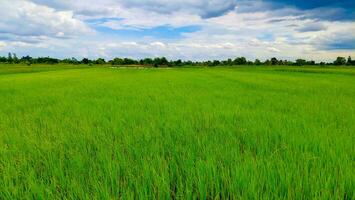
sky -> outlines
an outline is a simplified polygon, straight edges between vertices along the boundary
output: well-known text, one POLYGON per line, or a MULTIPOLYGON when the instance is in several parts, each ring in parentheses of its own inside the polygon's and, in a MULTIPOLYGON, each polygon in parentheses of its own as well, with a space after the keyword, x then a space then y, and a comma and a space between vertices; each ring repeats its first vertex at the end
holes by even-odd
POLYGON ((349 0, 172 0, 19 0, 0 0, 0 55, 6 56, 9 51, 21 56, 29 55, 34 57, 43 56, 48 56, 60 58, 68 58, 75 57, 79 59, 85 57, 93 59, 100 57, 111 59, 115 57, 126 57, 138 59, 148 57, 159 57, 164 56, 170 59, 197 60, 227 59, 243 56, 251 60, 258 58, 264 60, 273 57, 291 60, 302 58, 318 61, 332 61, 338 56, 351 56, 355 59, 355 0, 349 0))

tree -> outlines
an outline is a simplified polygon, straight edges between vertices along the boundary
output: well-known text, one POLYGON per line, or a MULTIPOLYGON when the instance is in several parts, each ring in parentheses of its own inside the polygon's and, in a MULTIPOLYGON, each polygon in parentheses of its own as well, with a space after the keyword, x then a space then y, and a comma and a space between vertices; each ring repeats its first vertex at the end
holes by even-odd
POLYGON ((59 63, 59 59, 52 58, 48 57, 40 57, 36 59, 33 59, 33 63, 37 63, 48 64, 57 64, 59 63))
POLYGON ((215 60, 213 61, 211 66, 216 66, 220 65, 220 61, 219 60, 215 60))
POLYGON ((346 60, 345 57, 337 57, 337 58, 334 62, 333 64, 336 65, 340 66, 341 65, 345 65, 346 64, 346 60))
POLYGON ((274 57, 272 58, 271 59, 271 65, 277 65, 278 64, 278 60, 274 57))
POLYGON ((247 63, 247 61, 245 57, 240 57, 236 58, 233 62, 233 64, 238 65, 246 65, 247 63))
POLYGON ((79 62, 76 58, 72 57, 73 58, 67 58, 60 61, 61 63, 72 64, 79 64, 79 62))
POLYGON ((306 60, 302 59, 297 59, 295 64, 298 66, 302 66, 306 65, 306 60))
POLYGON ((123 65, 123 59, 119 58, 114 58, 111 62, 112 65, 123 65))
POLYGON ((6 63, 7 62, 7 58, 5 57, 1 57, 0 55, 0 63, 6 63))
POLYGON ((267 60, 263 63, 266 65, 271 65, 271 61, 269 60, 267 60))
POLYGON ((101 58, 97 58, 99 59, 95 60, 95 64, 97 64, 101 65, 106 63, 105 59, 101 58))
POLYGON ((226 63, 227 65, 231 66, 233 63, 232 59, 228 59, 226 63))
POLYGON ((169 65, 169 61, 164 57, 162 57, 161 60, 161 65, 169 65))
POLYGON ((283 63, 283 65, 292 65, 292 61, 284 60, 283 63))
POLYGON ((260 60, 258 59, 257 58, 254 62, 255 65, 261 65, 262 64, 260 60))
POLYGON ((83 58, 81 62, 83 63, 81 64, 89 64, 89 61, 91 61, 87 58, 83 58))
POLYGON ((132 65, 137 64, 137 61, 134 60, 129 58, 124 58, 123 61, 123 65, 132 65))
POLYGON ((306 61, 307 65, 315 65, 316 64, 315 61, 307 61, 307 63, 306 61))
POLYGON ((169 65, 169 61, 164 57, 159 58, 158 56, 157 59, 156 57, 153 61, 154 65, 154 67, 162 66, 163 65, 167 66, 169 65))
POLYGON ((22 57, 20 60, 21 63, 24 63, 28 65, 31 65, 33 61, 32 57, 31 57, 27 55, 27 56, 22 57))
POLYGON ((19 60, 16 54, 15 53, 11 54, 13 55, 13 62, 15 63, 19 63, 19 60))
POLYGON ((187 61, 186 61, 182 64, 185 65, 190 66, 195 65, 195 63, 189 60, 187 61))
POLYGON ((349 56, 347 61, 347 65, 351 66, 349 65, 355 65, 355 60, 351 60, 353 59, 349 56))
POLYGON ((78 60, 76 58, 72 57, 71 60, 72 63, 75 64, 80 64, 78 60))
POLYGON ((99 58, 95 60, 91 60, 87 58, 83 58, 83 59, 79 61, 75 58, 59 59, 48 57, 43 57, 33 58, 29 56, 25 56, 19 59, 15 53, 8 53, 7 57, 0 57, 0 63, 19 63, 30 64, 34 63, 51 64, 63 63, 72 64, 104 64, 108 63, 114 65, 152 65, 156 67, 161 66, 166 66, 170 67, 175 66, 217 66, 224 65, 222 66, 235 65, 263 65, 261 64, 270 65, 291 65, 295 66, 314 65, 322 66, 329 65, 336 65, 340 66, 342 65, 355 66, 355 61, 350 56, 346 59, 345 57, 339 57, 333 62, 328 63, 324 62, 317 63, 313 60, 297 59, 296 61, 280 60, 274 57, 269 60, 262 62, 258 59, 253 62, 248 60, 244 57, 238 57, 234 60, 230 59, 219 61, 221 60, 192 61, 172 60, 168 60, 164 57, 151 58, 147 58, 139 60, 128 58, 115 58, 107 62, 103 58, 99 58))
POLYGON ((13 61, 12 55, 9 51, 7 61, 8 63, 12 63, 13 61))
POLYGON ((139 62, 143 65, 152 65, 153 63, 153 59, 149 58, 146 58, 142 60, 139 62))
POLYGON ((175 66, 182 66, 183 64, 182 60, 178 59, 180 60, 173 61, 172 64, 175 66))

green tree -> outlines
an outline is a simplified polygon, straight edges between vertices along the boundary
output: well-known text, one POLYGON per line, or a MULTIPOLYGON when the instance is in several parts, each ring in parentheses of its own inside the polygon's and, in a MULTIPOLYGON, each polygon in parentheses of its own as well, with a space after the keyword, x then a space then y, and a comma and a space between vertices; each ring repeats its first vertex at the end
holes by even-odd
POLYGON ((347 61, 347 65, 351 66, 349 65, 355 65, 355 59, 354 62, 350 56, 349 56, 347 61))
POLYGON ((347 62, 345 57, 336 57, 338 58, 334 61, 334 65, 339 65, 337 66, 343 65, 347 64, 345 63, 347 62))
POLYGON ((233 63, 232 59, 228 59, 226 63, 226 65, 227 65, 231 66, 233 63))
POLYGON ((297 59, 295 64, 298 66, 303 66, 307 64, 306 60, 302 59, 297 59))
POLYGON ((174 66, 182 66, 183 64, 182 60, 180 59, 172 62, 174 66))
POLYGON ((216 66, 220 65, 220 61, 219 60, 215 60, 212 62, 212 66, 216 66))
POLYGON ((278 63, 278 62, 277 58, 273 57, 272 59, 271 57, 271 65, 277 65, 278 63))
POLYGON ((308 64, 306 65, 315 65, 316 64, 315 61, 312 60, 310 61, 305 62, 308 64))
POLYGON ((5 57, 0 56, 0 63, 6 63, 7 62, 7 58, 5 57))
POLYGON ((233 64, 238 65, 246 65, 247 63, 247 61, 245 57, 240 57, 236 58, 233 62, 233 64))
POLYGON ((114 58, 111 62, 112 65, 123 65, 123 59, 119 58, 114 58))
POLYGON ((137 61, 130 58, 124 58, 123 61, 123 65, 132 65, 137 64, 137 61))
POLYGON ((169 65, 169 61, 164 57, 159 58, 158 56, 157 59, 156 57, 153 61, 154 65, 154 67, 162 66, 166 65, 164 66, 167 66, 169 65))
POLYGON ((260 60, 258 59, 257 58, 254 62, 255 65, 261 65, 262 64, 260 60))
POLYGON ((28 65, 31 65, 33 61, 32 57, 31 57, 27 55, 27 56, 22 57, 20 60, 21 63, 24 63, 28 65))
POLYGON ((271 62, 268 58, 264 63, 264 65, 271 65, 271 62))
POLYGON ((13 61, 12 55, 9 51, 7 61, 8 63, 12 63, 13 61))
POLYGON ((87 58, 83 58, 81 62, 83 64, 89 64, 90 60, 87 58))
POLYGON ((95 60, 95 64, 100 64, 98 65, 106 64, 106 63, 105 59, 101 58, 97 58, 99 59, 95 60))
POLYGON ((146 65, 152 65, 153 63, 153 59, 149 58, 145 58, 143 61, 143 64, 146 65))
POLYGON ((12 55, 13 59, 13 63, 19 63, 19 60, 16 54, 15 53, 12 54, 13 56, 12 55))

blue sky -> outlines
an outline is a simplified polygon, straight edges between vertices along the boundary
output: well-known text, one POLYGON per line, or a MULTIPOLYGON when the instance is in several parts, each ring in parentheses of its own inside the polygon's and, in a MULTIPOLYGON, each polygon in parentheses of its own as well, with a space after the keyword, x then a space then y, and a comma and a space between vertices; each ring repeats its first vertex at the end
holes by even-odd
POLYGON ((0 0, 0 55, 7 55, 7 52, 13 52, 20 56, 27 55, 37 56, 74 57, 80 58, 85 57, 93 58, 102 57, 109 59, 116 57, 127 57, 138 58, 164 56, 170 59, 200 60, 233 58, 239 56, 244 56, 250 59, 276 57, 286 59, 306 58, 316 60, 332 60, 338 56, 355 56, 355 0, 314 0, 310 1, 298 0, 124 0, 65 0, 0 0))

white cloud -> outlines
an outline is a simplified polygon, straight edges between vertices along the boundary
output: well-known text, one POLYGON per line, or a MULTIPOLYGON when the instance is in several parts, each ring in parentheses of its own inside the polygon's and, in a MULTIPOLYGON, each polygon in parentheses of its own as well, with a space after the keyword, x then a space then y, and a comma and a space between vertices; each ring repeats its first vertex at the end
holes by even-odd
POLYGON ((271 52, 277 53, 282 52, 280 50, 274 47, 268 47, 267 49, 271 52))
POLYGON ((4 0, 0 2, 0 26, 1 34, 6 34, 15 37, 15 39, 20 39, 17 37, 36 37, 37 40, 44 36, 48 37, 67 38, 78 36, 92 32, 92 30, 83 22, 74 18, 72 11, 56 11, 55 9, 44 6, 40 6, 32 2, 21 0, 14 0, 12 1, 4 0))
POLYGON ((0 50, 6 46, 6 43, 2 41, 0 41, 0 50))
POLYGON ((166 46, 164 43, 160 42, 154 42, 149 44, 151 45, 149 46, 160 48, 165 48, 166 46))
POLYGON ((64 0, 54 0, 50 1, 46 0, 33 0, 34 2, 57 8, 58 9, 69 9, 73 10, 78 14, 89 16, 98 15, 109 12, 117 15, 119 11, 134 9, 139 9, 151 12, 166 14, 171 14, 177 12, 191 13, 202 17, 206 17, 219 16, 228 11, 234 9, 237 4, 237 0, 101 0, 99 5, 96 0, 88 0, 84 1, 70 0, 62 1, 64 0))
POLYGON ((121 0, 120 2, 127 7, 141 7, 146 10, 149 10, 161 13, 172 13, 178 11, 182 11, 196 14, 203 17, 210 17, 219 16, 226 12, 235 8, 237 0, 121 0))
POLYGON ((243 56, 253 59, 257 58, 266 59, 276 56, 285 59, 292 59, 303 57, 317 60, 330 59, 335 55, 349 54, 354 56, 354 49, 331 49, 337 40, 352 41, 355 23, 351 21, 330 21, 323 19, 314 19, 311 12, 320 12, 320 10, 313 10, 308 12, 288 7, 273 10, 269 9, 269 4, 259 1, 213 0, 101 0, 99 4, 94 0, 79 1, 75 0, 0 0, 0 40, 6 41, 6 45, 0 48, 1 53, 8 51, 45 56, 50 55, 57 57, 97 57, 102 56, 106 58, 119 57, 131 57, 138 58, 156 56, 165 56, 171 59, 190 59, 194 60, 211 59, 223 59, 243 56), (174 29, 189 26, 200 27, 194 31, 178 33, 176 37, 163 37, 171 33, 144 35, 144 31, 163 26, 174 29), (120 35, 119 30, 129 30, 128 33, 139 33, 138 36, 120 35), (111 32, 98 31, 93 34, 93 28, 109 28, 111 32))

